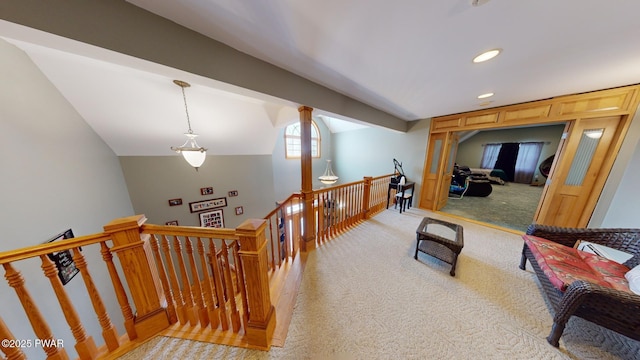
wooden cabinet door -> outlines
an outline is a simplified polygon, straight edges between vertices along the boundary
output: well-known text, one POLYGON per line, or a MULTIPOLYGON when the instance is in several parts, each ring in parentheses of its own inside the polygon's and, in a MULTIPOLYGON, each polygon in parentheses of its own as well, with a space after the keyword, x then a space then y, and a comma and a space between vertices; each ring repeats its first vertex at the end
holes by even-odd
POLYGON ((613 153, 613 143, 619 137, 618 128, 621 118, 617 116, 589 119, 578 119, 571 125, 569 133, 556 156, 556 162, 553 166, 543 193, 543 198, 534 221, 540 224, 571 227, 586 227, 592 214, 616 154, 613 153))

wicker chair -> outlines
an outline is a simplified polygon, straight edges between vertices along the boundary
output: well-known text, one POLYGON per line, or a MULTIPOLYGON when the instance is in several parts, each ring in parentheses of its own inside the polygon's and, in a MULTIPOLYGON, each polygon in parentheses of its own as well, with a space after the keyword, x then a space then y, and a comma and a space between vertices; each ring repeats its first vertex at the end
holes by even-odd
MULTIPOLYGON (((520 269, 525 270, 527 258, 534 270, 547 296, 555 311, 554 324, 547 340, 551 345, 558 347, 560 338, 568 321, 571 316, 577 316, 636 340, 640 340, 640 296, 580 280, 571 283, 564 292, 557 290, 551 283, 540 268, 526 243, 523 248, 520 269)), ((635 255, 623 265, 632 268, 640 264, 640 229, 603 229, 565 228, 532 224, 528 228, 526 233, 562 244, 571 247, 579 240, 587 241, 600 244, 630 253, 635 255)))

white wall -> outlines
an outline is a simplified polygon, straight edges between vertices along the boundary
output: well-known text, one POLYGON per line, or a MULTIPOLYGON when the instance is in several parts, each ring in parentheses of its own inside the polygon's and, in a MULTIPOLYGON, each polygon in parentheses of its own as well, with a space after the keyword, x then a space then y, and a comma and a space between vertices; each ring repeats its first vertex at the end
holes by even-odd
MULTIPOLYGON (((415 190, 416 195, 420 192, 427 142, 429 133, 430 119, 410 123, 410 127, 406 134, 380 128, 370 128, 338 133, 333 135, 333 151, 336 161, 334 170, 343 182, 348 182, 362 180, 363 176, 377 176, 393 173, 394 168, 393 163, 394 158, 401 162, 407 179, 416 183, 415 190)), ((419 206, 419 196, 414 196, 414 206, 419 206)))
POLYGON ((602 193, 590 222, 590 227, 607 227, 640 228, 640 192, 638 186, 640 175, 640 105, 631 124, 628 131, 602 193))
POLYGON ((248 218, 262 218, 274 209, 276 199, 273 192, 273 175, 271 155, 250 155, 224 156, 208 155, 204 164, 196 171, 178 154, 174 156, 157 156, 153 157, 137 156, 119 157, 135 212, 139 214, 144 213, 150 224, 164 224, 168 221, 175 220, 182 226, 200 226, 199 214, 190 212, 189 203, 204 200, 226 197, 227 206, 222 207, 225 228, 235 228, 248 218), (182 198, 183 205, 178 206, 169 206, 168 199, 182 198), (213 195, 201 195, 200 188, 213 187, 213 195), (243 215, 236 215, 235 207, 243 206, 243 215), (237 191, 239 196, 229 197, 228 193, 233 190, 237 191))
MULTIPOLYGON (((101 232, 103 225, 116 218, 134 214, 117 157, 94 132, 22 51, 0 39, 0 141, 2 152, 0 159, 0 196, 3 206, 1 220, 0 252, 40 244, 65 229, 72 228, 76 236, 101 232)), ((15 264, 26 281, 26 285, 56 337, 64 340, 65 347, 71 358, 75 358, 74 341, 47 278, 42 273, 39 260, 15 264)), ((0 314, 17 339, 35 339, 34 335, 14 291, 4 280, 0 282, 0 314)), ((88 246, 83 249, 93 276, 110 314, 120 314, 110 281, 99 252, 99 246, 88 246)), ((73 299, 89 333, 99 345, 103 342, 100 329, 80 276, 76 276, 65 288, 73 299)), ((42 349, 27 349, 28 358, 45 358, 42 349)), ((111 318, 121 334, 123 330, 121 315, 111 318)))

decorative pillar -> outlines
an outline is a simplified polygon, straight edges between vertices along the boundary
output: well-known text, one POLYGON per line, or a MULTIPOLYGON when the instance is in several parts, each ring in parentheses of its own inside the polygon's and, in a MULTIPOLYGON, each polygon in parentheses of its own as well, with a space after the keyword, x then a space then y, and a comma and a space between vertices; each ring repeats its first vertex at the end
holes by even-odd
POLYGON ((303 214, 304 222, 304 228, 301 247, 302 251, 306 252, 314 249, 316 237, 314 209, 313 205, 312 170, 311 135, 312 117, 311 117, 313 109, 306 106, 302 106, 298 109, 300 114, 301 142, 301 171, 302 185, 301 192, 303 196, 304 206, 303 214))
POLYGON ((249 318, 245 331, 249 343, 268 349, 270 348, 276 322, 275 309, 271 302, 268 273, 267 243, 265 234, 266 220, 262 219, 250 219, 243 222, 236 230, 240 244, 239 254, 245 275, 245 281, 247 289, 247 297, 249 312, 249 318))
POLYGON ((110 235, 114 245, 110 250, 118 256, 136 311, 134 325, 139 339, 143 340, 156 334, 170 325, 168 316, 164 306, 165 300, 154 260, 151 246, 149 242, 149 235, 141 235, 140 227, 146 222, 146 217, 141 214, 128 217, 116 219, 104 226, 104 231, 110 235))

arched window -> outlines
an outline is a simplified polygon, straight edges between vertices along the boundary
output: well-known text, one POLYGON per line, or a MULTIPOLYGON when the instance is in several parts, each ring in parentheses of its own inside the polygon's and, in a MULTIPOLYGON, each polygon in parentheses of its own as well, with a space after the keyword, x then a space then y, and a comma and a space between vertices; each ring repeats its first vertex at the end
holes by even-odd
MULTIPOLYGON (((293 123, 285 128, 285 158, 301 158, 301 132, 300 123, 293 123)), ((311 133, 311 150, 312 158, 320 158, 320 133, 316 124, 312 120, 311 133)))

